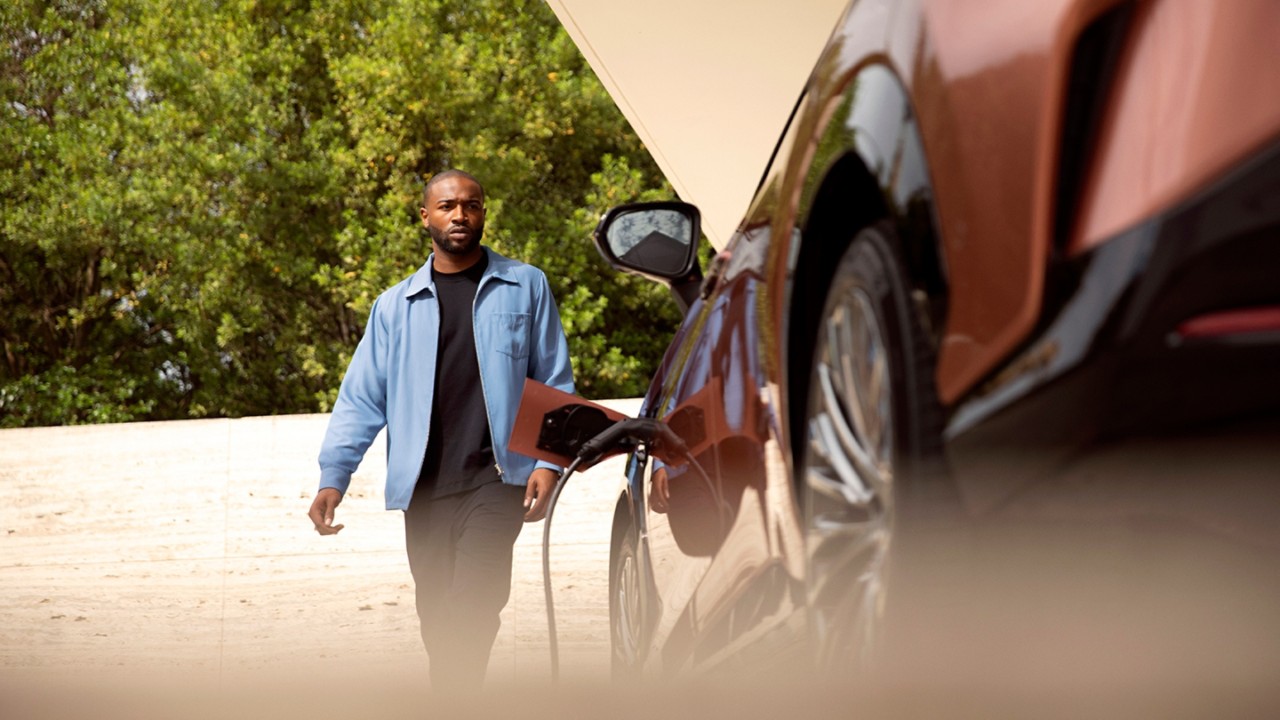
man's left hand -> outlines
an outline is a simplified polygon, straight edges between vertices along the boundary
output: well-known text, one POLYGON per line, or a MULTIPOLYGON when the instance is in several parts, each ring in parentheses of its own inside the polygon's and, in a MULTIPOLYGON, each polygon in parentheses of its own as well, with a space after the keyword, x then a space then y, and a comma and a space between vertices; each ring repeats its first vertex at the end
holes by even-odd
POLYGON ((556 472, 546 468, 537 468, 531 474, 527 483, 524 505, 527 509, 524 518, 525 522, 534 522, 544 519, 550 499, 559 476, 556 472))

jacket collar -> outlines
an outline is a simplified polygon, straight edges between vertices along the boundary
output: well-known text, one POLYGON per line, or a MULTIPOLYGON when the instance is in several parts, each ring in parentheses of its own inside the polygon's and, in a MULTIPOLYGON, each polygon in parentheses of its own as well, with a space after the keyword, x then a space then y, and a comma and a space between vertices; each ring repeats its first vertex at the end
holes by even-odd
MULTIPOLYGON (((482 285, 491 278, 513 283, 518 283, 514 270, 516 262, 499 254, 487 246, 482 246, 488 257, 488 264, 481 278, 482 285)), ((435 295, 435 288, 431 273, 432 259, 435 253, 431 253, 425 262, 409 279, 405 298, 411 299, 425 291, 435 295)))

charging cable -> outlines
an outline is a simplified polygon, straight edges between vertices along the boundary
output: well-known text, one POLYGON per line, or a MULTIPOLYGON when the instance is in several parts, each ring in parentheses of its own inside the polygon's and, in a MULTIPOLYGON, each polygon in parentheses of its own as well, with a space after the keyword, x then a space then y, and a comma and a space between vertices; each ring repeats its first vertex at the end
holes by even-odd
POLYGON ((593 465, 608 454, 633 450, 641 444, 651 444, 665 453, 684 457, 693 462, 685 444, 663 421, 647 418, 634 418, 617 422, 581 445, 575 458, 558 479, 552 491, 543 528, 542 549, 543 578, 549 640, 552 680, 558 683, 559 675, 559 657, 553 593, 551 582, 549 540, 554 511, 561 492, 569 477, 584 464, 593 465))

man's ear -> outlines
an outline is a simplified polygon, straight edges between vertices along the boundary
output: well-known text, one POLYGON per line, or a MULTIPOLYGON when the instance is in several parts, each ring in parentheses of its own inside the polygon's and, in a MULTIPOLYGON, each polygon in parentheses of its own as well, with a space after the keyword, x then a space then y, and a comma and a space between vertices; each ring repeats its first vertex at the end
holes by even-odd
POLYGON ((427 208, 423 207, 420 207, 419 212, 421 222, 424 227, 426 227, 428 223, 428 217, 429 213, 427 208))

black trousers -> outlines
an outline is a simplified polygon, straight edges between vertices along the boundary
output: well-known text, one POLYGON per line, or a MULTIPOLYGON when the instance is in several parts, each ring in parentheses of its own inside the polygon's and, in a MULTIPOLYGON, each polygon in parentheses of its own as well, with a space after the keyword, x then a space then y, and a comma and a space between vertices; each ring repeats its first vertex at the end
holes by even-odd
POLYGON ((510 597, 513 545, 523 524, 524 488, 493 481, 469 491, 429 500, 415 496, 405 514, 407 555, 413 577, 422 639, 429 656, 432 690, 443 691, 473 689, 481 686, 500 623, 499 615, 510 597))

